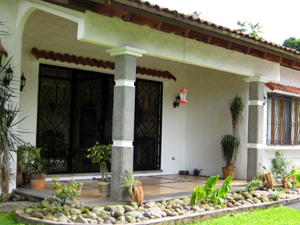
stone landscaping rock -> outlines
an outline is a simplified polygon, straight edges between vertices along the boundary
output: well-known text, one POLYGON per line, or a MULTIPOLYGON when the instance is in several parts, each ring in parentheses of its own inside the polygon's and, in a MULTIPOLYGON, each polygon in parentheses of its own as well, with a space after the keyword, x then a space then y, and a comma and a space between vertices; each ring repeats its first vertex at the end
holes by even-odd
POLYGON ((182 201, 187 204, 190 204, 190 198, 183 198, 182 201))
MULTIPOLYGON (((197 205, 190 205, 190 198, 176 199, 168 201, 156 202, 150 202, 146 203, 140 207, 133 203, 126 205, 110 205, 103 207, 84 208, 81 203, 73 206, 77 208, 66 205, 61 206, 61 204, 56 202, 50 204, 46 201, 42 201, 37 204, 33 204, 29 206, 23 207, 24 212, 29 216, 40 219, 45 219, 55 221, 59 224, 59 222, 70 223, 109 224, 142 223, 151 219, 159 219, 167 217, 172 217, 193 215, 195 213, 204 213, 210 215, 212 211, 221 210, 227 207, 231 208, 246 205, 258 204, 262 202, 270 202, 270 197, 273 192, 272 190, 263 191, 257 190, 252 193, 247 192, 233 193, 229 193, 226 199, 222 199, 226 204, 216 205, 211 203, 207 203, 203 200, 197 202, 197 205), (206 210, 209 213, 205 213, 206 210)), ((300 189, 292 189, 294 190, 284 189, 286 194, 280 193, 280 198, 285 199, 291 197, 291 194, 286 193, 292 193, 294 198, 298 194, 300 189)), ((174 220, 167 225, 175 225, 174 220)), ((186 218, 187 223, 190 223, 188 218, 186 218)), ((221 212, 216 214, 223 214, 221 212)))
POLYGON ((136 210, 132 207, 127 205, 124 205, 123 207, 126 213, 127 212, 135 211, 136 210))
POLYGON ((109 221, 113 224, 116 223, 116 219, 112 217, 107 217, 103 218, 104 222, 109 221))
POLYGON ((88 223, 88 221, 82 217, 83 216, 78 215, 75 220, 74 222, 77 223, 88 223))
POLYGON ((131 217, 135 218, 138 217, 143 216, 143 214, 139 212, 135 212, 137 211, 133 212, 129 212, 125 213, 125 217, 128 216, 126 217, 131 217))
POLYGON ((100 212, 104 210, 104 207, 94 207, 92 210, 92 212, 100 212))
POLYGON ((43 219, 44 216, 40 213, 38 212, 34 212, 30 214, 32 216, 30 217, 40 218, 38 219, 43 219))
POLYGON ((98 215, 97 217, 97 214, 93 213, 89 213, 88 215, 88 219, 89 218, 94 220, 97 219, 98 215))
POLYGON ((233 204, 230 202, 228 202, 227 205, 227 207, 231 207, 229 208, 233 207, 233 204))
POLYGON ((125 220, 129 223, 135 223, 136 221, 136 219, 134 217, 130 216, 125 216, 125 220))
POLYGON ((213 208, 216 210, 222 209, 223 208, 219 205, 217 205, 213 208))
POLYGON ((79 209, 73 208, 71 209, 70 210, 70 215, 80 215, 81 213, 81 211, 79 209))

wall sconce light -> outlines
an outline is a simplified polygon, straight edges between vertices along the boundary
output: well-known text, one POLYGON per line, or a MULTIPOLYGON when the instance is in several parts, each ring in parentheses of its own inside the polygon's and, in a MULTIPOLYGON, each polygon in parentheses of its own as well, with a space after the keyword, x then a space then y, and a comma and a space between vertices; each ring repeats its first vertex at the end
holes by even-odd
POLYGON ((5 87, 9 86, 10 83, 13 77, 13 71, 10 66, 9 64, 9 68, 6 70, 5 75, 5 76, 2 81, 2 82, 5 87))
POLYGON ((20 92, 22 92, 24 87, 25 87, 26 83, 26 79, 24 75, 24 74, 23 72, 21 77, 20 84, 20 92))
POLYGON ((180 99, 179 102, 180 103, 188 103, 188 101, 186 99, 187 94, 187 90, 185 89, 181 89, 179 93, 181 101, 180 99))
POLYGON ((267 101, 267 97, 264 95, 263 105, 266 105, 268 100, 267 101))
POLYGON ((181 100, 179 94, 178 94, 177 98, 176 96, 174 103, 173 101, 173 106, 174 108, 179 107, 180 103, 178 102, 181 100))

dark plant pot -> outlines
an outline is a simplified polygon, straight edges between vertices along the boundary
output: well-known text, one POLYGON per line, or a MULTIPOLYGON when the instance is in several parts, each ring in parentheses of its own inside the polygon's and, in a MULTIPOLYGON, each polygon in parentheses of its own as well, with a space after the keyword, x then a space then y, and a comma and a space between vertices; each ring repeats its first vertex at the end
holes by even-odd
POLYGON ((236 167, 231 168, 223 167, 222 166, 223 174, 223 179, 225 179, 229 176, 231 176, 231 177, 233 181, 235 177, 236 167))
POLYGON ((110 197, 110 189, 111 183, 109 182, 98 182, 99 194, 100 197, 110 197))
POLYGON ((142 206, 144 197, 143 186, 142 188, 142 184, 141 182, 135 185, 135 189, 136 193, 134 192, 134 188, 133 188, 132 192, 130 196, 133 201, 138 203, 138 206, 142 206))

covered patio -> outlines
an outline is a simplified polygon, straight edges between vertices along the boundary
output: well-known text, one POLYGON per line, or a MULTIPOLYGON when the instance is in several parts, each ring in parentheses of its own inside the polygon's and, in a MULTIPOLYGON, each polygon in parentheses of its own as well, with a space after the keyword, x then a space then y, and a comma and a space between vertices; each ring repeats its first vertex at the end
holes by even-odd
MULTIPOLYGON (((140 180, 142 182, 144 191, 144 202, 168 200, 177 198, 181 198, 190 197, 192 193, 196 186, 200 185, 202 187, 204 186, 208 177, 203 176, 183 175, 156 175, 154 176, 146 176, 140 177, 136 176, 135 178, 140 180)), ((94 179, 89 179, 87 180, 78 180, 83 183, 82 194, 79 196, 80 200, 84 206, 99 206, 104 205, 115 204, 120 203, 120 201, 116 201, 109 198, 105 198, 99 197, 98 180, 94 179)), ((15 189, 15 193, 22 195, 42 199, 46 197, 51 198, 54 192, 51 185, 51 181, 45 182, 45 189, 34 189, 29 186, 25 186, 15 189)), ((246 180, 232 180, 232 187, 231 191, 237 191, 245 188, 246 184, 246 180)), ((223 179, 219 179, 216 187, 221 187, 224 181, 223 179)), ((68 183, 65 181, 59 182, 63 185, 68 183)))

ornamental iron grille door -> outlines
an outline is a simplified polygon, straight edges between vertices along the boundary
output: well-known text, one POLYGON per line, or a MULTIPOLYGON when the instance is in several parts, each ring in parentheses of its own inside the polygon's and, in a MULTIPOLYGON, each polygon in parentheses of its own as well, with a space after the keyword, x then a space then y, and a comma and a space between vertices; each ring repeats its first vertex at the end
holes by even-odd
POLYGON ((135 116, 134 145, 134 171, 147 170, 160 170, 161 158, 161 145, 162 103, 162 83, 160 82, 148 81, 137 79, 136 86, 136 93, 135 116))
MULTIPOLYGON (((37 130, 36 138, 37 140, 36 147, 42 148, 41 153, 42 158, 48 160, 52 166, 49 173, 76 173, 99 172, 99 165, 91 162, 87 155, 87 149, 93 146, 97 140, 101 144, 112 144, 112 132, 113 98, 114 80, 112 75, 46 65, 40 64, 39 73, 38 111, 37 130)), ((159 170, 161 161, 161 127, 162 105, 162 83, 137 79, 136 84, 136 93, 134 141, 134 170, 159 170)), ((110 171, 110 163, 108 167, 110 171)))
POLYGON ((98 172, 99 168, 98 164, 94 164, 87 157, 87 149, 93 146, 97 141, 103 144, 108 144, 112 143, 112 124, 113 76, 104 74, 59 67, 50 66, 40 64, 39 81, 38 119, 37 132, 37 147, 42 148, 41 154, 43 158, 52 163, 51 173, 80 172, 98 172))

